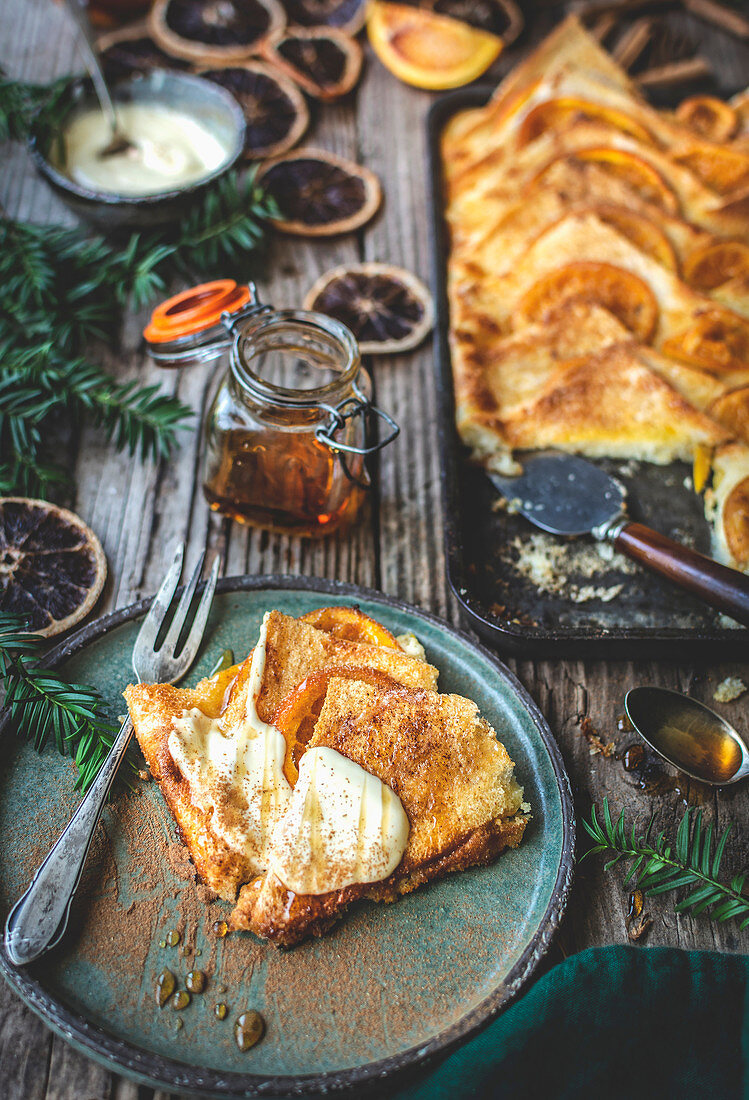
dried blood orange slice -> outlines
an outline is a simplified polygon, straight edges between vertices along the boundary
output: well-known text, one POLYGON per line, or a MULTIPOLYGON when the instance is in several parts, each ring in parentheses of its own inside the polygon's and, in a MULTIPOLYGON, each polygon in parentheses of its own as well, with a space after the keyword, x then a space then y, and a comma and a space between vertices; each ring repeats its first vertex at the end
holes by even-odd
POLYGON ((621 205, 603 203, 589 207, 600 220, 610 225, 634 244, 644 253, 655 259, 665 267, 672 271, 678 271, 678 261, 673 247, 667 236, 653 220, 635 211, 621 205))
POLYGON ((388 70, 404 82, 423 89, 438 90, 459 87, 472 81, 484 73, 499 55, 504 45, 502 38, 448 16, 388 0, 371 0, 367 10, 367 28, 370 42, 379 59, 388 70))
POLYGON ((149 33, 147 25, 144 21, 104 35, 97 40, 97 50, 106 70, 108 77, 113 80, 123 79, 137 73, 143 73, 163 68, 184 69, 189 68, 189 63, 168 54, 159 47, 149 33))
POLYGON ((619 109, 599 104, 576 97, 559 97, 542 102, 528 112, 519 129, 518 144, 522 146, 538 138, 549 129, 561 130, 567 129, 578 121, 589 121, 602 122, 646 144, 652 144, 654 140, 646 128, 619 109))
POLYGON ((519 36, 524 24, 522 13, 513 0, 423 0, 417 0, 419 6, 431 8, 435 13, 451 17, 466 23, 474 28, 486 31, 501 38, 506 47, 519 36))
POLYGON ((276 69, 262 62, 252 60, 235 66, 202 71, 200 75, 224 87, 236 98, 243 110, 246 120, 244 154, 248 160, 278 155, 289 150, 300 140, 309 123, 309 113, 305 99, 295 84, 276 69))
POLYGON ((334 28, 291 28, 287 31, 280 31, 270 37, 263 49, 263 55, 292 79, 311 96, 324 100, 333 100, 347 93, 353 88, 360 76, 363 56, 361 46, 349 34, 334 28))
POLYGON ((749 278, 749 246, 739 241, 719 240, 700 247, 689 255, 684 264, 684 278, 689 285, 700 291, 710 291, 720 286, 731 279, 742 276, 749 278))
POLYGON ((738 114, 729 104, 713 96, 700 95, 687 98, 677 107, 676 116, 696 133, 708 140, 720 143, 729 141, 735 136, 740 122, 738 114))
POLYGON ((283 0, 289 23, 296 27, 333 27, 354 35, 361 30, 365 22, 366 0, 283 0))
POLYGON ((654 334, 658 317, 658 306, 654 294, 644 281, 627 270, 608 263, 585 261, 568 264, 543 276, 522 297, 518 309, 519 316, 525 323, 543 321, 575 303, 595 304, 605 308, 616 317, 643 343, 647 343, 654 334))
POLYGON ((676 161, 687 167, 709 187, 720 195, 725 195, 740 189, 749 188, 749 155, 735 150, 714 145, 703 144, 685 153, 675 155, 676 161))
POLYGON ((324 313, 344 323, 356 336, 361 351, 366 354, 394 354, 416 347, 432 329, 434 313, 431 296, 425 285, 408 271, 388 264, 371 262, 338 266, 320 277, 308 292, 303 304, 304 308, 324 313))
POLYGON ((388 690, 402 686, 379 670, 346 665, 338 665, 312 673, 282 700, 273 717, 272 724, 285 736, 286 750, 283 771, 292 788, 298 779, 298 768, 299 762, 307 747, 323 705, 330 681, 335 678, 363 681, 382 690, 388 690))
POLYGON ((286 21, 285 13, 278 0, 157 0, 149 15, 149 28, 158 45, 170 54, 204 66, 227 64, 244 59, 258 52, 267 37, 284 26, 286 21))
POLYGON ((726 500, 723 511, 723 529, 729 549, 734 559, 739 566, 744 567, 749 563, 749 478, 744 478, 731 491, 726 500))
POLYGON ((261 170, 260 177, 267 192, 275 202, 282 216, 273 222, 277 228, 286 233, 308 236, 329 236, 351 231, 363 225, 374 216, 381 202, 381 189, 378 179, 371 171, 348 160, 320 150, 306 148, 272 160, 261 170))
POLYGON ((662 348, 663 353, 718 375, 745 368, 749 362, 749 321, 728 311, 717 309, 711 309, 698 316, 688 329, 665 341, 662 348))
POLYGON ((341 640, 356 642, 396 649, 400 648, 396 638, 381 624, 365 614, 357 607, 334 606, 314 610, 303 615, 300 620, 341 640))
POLYGON ((29 629, 46 636, 58 635, 81 620, 92 609, 102 590, 107 574, 106 560, 99 539, 74 513, 44 501, 8 497, 0 499, 0 610, 20 616, 28 621, 29 629))

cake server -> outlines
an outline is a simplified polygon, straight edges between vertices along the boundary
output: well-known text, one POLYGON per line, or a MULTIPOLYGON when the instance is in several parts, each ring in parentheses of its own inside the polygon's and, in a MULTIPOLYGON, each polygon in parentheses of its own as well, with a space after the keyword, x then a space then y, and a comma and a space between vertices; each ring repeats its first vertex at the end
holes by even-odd
POLYGON ((592 463, 575 455, 546 451, 524 456, 522 473, 512 477, 489 472, 490 480, 513 507, 537 527, 552 534, 567 536, 592 535, 595 539, 612 543, 616 549, 642 565, 660 574, 744 625, 749 625, 749 576, 724 566, 629 518, 626 513, 626 490, 620 482, 592 463))

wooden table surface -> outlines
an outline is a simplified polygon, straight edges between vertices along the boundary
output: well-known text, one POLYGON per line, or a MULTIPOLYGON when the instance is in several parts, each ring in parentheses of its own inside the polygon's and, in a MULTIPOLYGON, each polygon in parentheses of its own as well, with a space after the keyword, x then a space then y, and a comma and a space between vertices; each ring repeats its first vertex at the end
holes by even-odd
MULTIPOLYGON (((154 591, 164 570, 165 549, 186 538, 189 565, 205 547, 220 553, 223 574, 291 573, 333 578, 376 588, 456 622, 459 615, 445 578, 432 350, 428 342, 415 354, 370 362, 378 402, 400 420, 401 438, 383 453, 376 487, 360 523, 350 535, 317 542, 273 535, 229 523, 208 510, 196 478, 201 443, 198 431, 186 432, 170 462, 142 464, 114 452, 100 433, 88 428, 68 445, 75 490, 68 502, 100 535, 109 563, 109 580, 98 611, 122 607, 154 591)), ((698 805, 717 829, 735 825, 724 867, 734 874, 749 850, 749 789, 746 784, 716 792, 664 768, 655 790, 620 759, 635 737, 617 728, 625 691, 636 683, 654 683, 685 691, 710 703, 715 685, 728 674, 746 675, 746 661, 718 666, 705 661, 691 666, 669 663, 666 651, 660 664, 559 661, 507 661, 539 704, 559 742, 570 775, 579 819, 606 795, 617 810, 623 806, 644 823, 655 812, 659 827, 673 829, 687 805, 698 805), (618 750, 612 757, 593 753, 581 727, 585 718, 618 750)), ((362 83, 350 101, 317 109, 309 143, 361 161, 376 172, 384 183, 384 210, 361 235, 314 243, 288 238, 276 240, 263 266, 251 262, 247 274, 257 279, 264 298, 281 307, 298 305, 314 279, 333 264, 363 259, 390 261, 428 278, 428 241, 425 188, 425 114, 434 96, 400 85, 369 53, 362 83)), ((0 985, 0 1095, 10 1100, 165 1100, 166 1094, 139 1087, 92 1063, 55 1037, 4 985, 0 985)), ((43 81, 80 68, 68 19, 52 0, 2 0, 0 7, 0 63, 10 75, 43 81)), ((591 945, 628 942, 628 893, 619 870, 607 873, 593 859, 579 866, 569 906, 550 956, 552 962, 591 945)), ((653 898, 644 904, 653 921, 641 943, 729 951, 749 950, 749 936, 735 928, 675 915, 670 898, 653 898)), ((70 216, 32 172, 23 148, 4 147, 0 164, 0 203, 10 215, 39 222, 70 221, 70 216)), ((202 413, 210 372, 203 368, 168 374, 154 367, 138 348, 139 318, 129 319, 120 348, 106 354, 106 365, 121 378, 160 383, 202 413)), ((711 35, 705 47, 724 81, 736 84, 749 73, 748 52, 724 36, 711 35)), ((749 725, 749 695, 720 709, 745 733, 749 725)), ((544 32, 553 16, 542 13, 512 53, 516 57, 544 32)), ((693 24, 692 32, 705 39, 704 24, 693 24)))

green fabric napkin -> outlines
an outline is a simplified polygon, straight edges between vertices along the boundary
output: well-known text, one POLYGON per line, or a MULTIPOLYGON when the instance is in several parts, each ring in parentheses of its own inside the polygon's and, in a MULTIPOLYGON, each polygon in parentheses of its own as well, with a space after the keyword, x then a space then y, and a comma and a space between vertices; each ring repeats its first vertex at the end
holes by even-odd
POLYGON ((626 1097, 631 1100, 684 1098, 726 1100, 749 1098, 749 957, 674 949, 613 946, 586 950, 551 970, 490 1026, 414 1084, 390 1095, 398 1100, 458 1100, 475 1097, 501 1097, 536 1100, 626 1097))

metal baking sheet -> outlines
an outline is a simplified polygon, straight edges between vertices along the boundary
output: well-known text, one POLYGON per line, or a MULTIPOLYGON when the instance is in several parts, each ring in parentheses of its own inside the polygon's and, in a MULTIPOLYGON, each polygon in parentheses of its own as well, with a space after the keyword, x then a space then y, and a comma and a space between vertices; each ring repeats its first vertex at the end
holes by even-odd
MULTIPOLYGON (((444 219, 440 135, 448 120, 458 111, 483 105, 495 88, 478 85, 446 95, 434 103, 427 118, 432 230, 432 272, 437 312, 435 360, 440 408, 440 441, 448 578, 468 622, 485 638, 507 652, 530 656, 584 656, 606 658, 684 658, 697 655, 734 656, 749 640, 749 633, 679 589, 589 539, 563 540, 539 532, 523 518, 499 508, 497 493, 480 468, 472 465, 455 429, 452 374, 448 339, 449 319, 446 285, 448 238, 444 219)), ((691 489, 691 468, 682 463, 660 466, 634 462, 608 461, 601 463, 626 484, 630 516, 704 553, 709 552, 710 537, 701 499, 691 489)))

